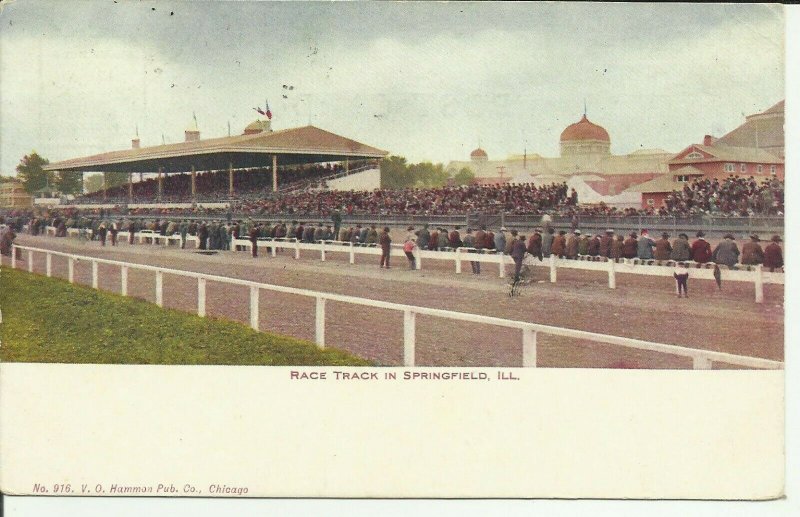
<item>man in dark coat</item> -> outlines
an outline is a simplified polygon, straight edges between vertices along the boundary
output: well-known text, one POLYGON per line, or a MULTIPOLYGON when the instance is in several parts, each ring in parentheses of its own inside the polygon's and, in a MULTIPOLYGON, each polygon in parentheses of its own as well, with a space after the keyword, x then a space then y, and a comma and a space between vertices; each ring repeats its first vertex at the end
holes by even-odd
POLYGON ((622 251, 622 257, 628 259, 632 259, 637 257, 638 247, 638 243, 637 236, 636 232, 632 232, 627 239, 623 242, 622 251))
POLYGON ((697 234, 697 240, 691 245, 691 259, 698 263, 706 263, 710 261, 712 256, 711 246, 704 238, 704 232, 700 231, 697 234))
POLYGON ((614 236, 614 229, 607 229, 604 236, 600 238, 599 247, 599 256, 604 257, 610 257, 610 253, 612 241, 614 236))
POLYGON ((670 254, 670 259, 679 262, 690 260, 692 256, 691 249, 688 240, 688 235, 682 233, 672 242, 672 250, 670 254))
POLYGON ((384 228, 379 237, 379 242, 382 252, 380 268, 390 269, 390 260, 391 238, 389 234, 390 230, 389 227, 384 227, 384 228))
POLYGON ((209 234, 208 228, 205 222, 202 222, 199 227, 197 233, 199 240, 199 249, 203 250, 207 250, 207 242, 209 234))
POLYGON ((127 230, 129 234, 128 239, 130 245, 133 245, 135 241, 134 239, 136 230, 136 224, 134 220, 132 220, 128 223, 127 228, 127 230))
POLYGON ((526 247, 524 237, 520 235, 518 239, 513 240, 511 255, 515 263, 515 267, 514 280, 515 282, 519 281, 521 268, 523 264, 523 260, 526 252, 526 247))
POLYGON ((560 230, 557 236, 554 237, 552 242, 551 249, 551 255, 561 258, 564 256, 566 248, 566 239, 565 237, 566 231, 560 230))
MULTIPOLYGON (((533 256, 542 260, 543 258, 542 243, 542 234, 540 228, 536 228, 534 232, 531 236, 528 241, 527 248, 527 252, 533 256)), ((513 248, 512 251, 513 254, 513 248)))
POLYGON ((420 250, 427 249, 429 244, 431 235, 428 229, 428 224, 424 224, 422 229, 416 232, 417 238, 417 245, 420 250))
POLYGON ((587 255, 595 257, 600 255, 601 239, 599 235, 594 235, 589 241, 587 248, 587 255))
POLYGON ((579 242, 581 231, 576 229, 573 233, 567 240, 566 246, 565 253, 566 258, 570 259, 574 259, 578 257, 579 242))
POLYGON ((744 265, 753 265, 762 264, 764 260, 764 252, 759 243, 760 239, 758 235, 754 234, 750 236, 750 242, 745 243, 742 248, 741 263, 744 265))
POLYGON ((430 232, 429 236, 429 240, 427 248, 432 251, 437 251, 439 244, 439 233, 438 229, 434 228, 434 230, 430 232))
POLYGON ((449 246, 454 249, 461 247, 463 243, 460 236, 459 228, 457 225, 451 233, 450 231, 449 240, 449 246))
POLYGON ((250 227, 249 234, 249 238, 251 245, 252 257, 255 258, 257 257, 257 252, 258 238, 260 233, 261 227, 261 223, 258 223, 250 227))
POLYGON ((781 237, 777 235, 772 236, 772 241, 764 250, 764 260, 763 264, 765 268, 769 268, 769 272, 774 272, 775 269, 783 267, 784 263, 783 260, 781 247, 778 243, 782 241, 781 237))
POLYGON ((672 251, 672 247, 669 241, 669 234, 665 232, 666 233, 662 233, 661 239, 657 240, 655 244, 654 256, 655 260, 661 261, 665 261, 669 260, 672 251))
POLYGON ((732 270, 738 262, 740 253, 732 234, 726 234, 723 241, 719 243, 712 253, 712 259, 714 263, 727 265, 732 270))

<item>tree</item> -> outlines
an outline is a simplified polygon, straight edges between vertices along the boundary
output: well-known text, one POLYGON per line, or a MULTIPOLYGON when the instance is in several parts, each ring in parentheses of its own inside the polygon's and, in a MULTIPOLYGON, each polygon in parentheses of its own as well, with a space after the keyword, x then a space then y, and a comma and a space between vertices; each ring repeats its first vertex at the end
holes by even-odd
POLYGON ((59 191, 63 194, 78 194, 82 192, 81 176, 83 175, 79 172, 65 171, 59 171, 56 178, 56 185, 59 191))
POLYGON ((106 188, 108 189, 119 186, 128 184, 129 178, 128 173, 122 172, 105 172, 106 178, 106 188))
POLYGON ((89 193, 101 190, 103 186, 103 174, 93 174, 95 175, 90 175, 84 178, 84 189, 86 193, 89 193))
POLYGON ((51 171, 44 171, 42 167, 50 162, 41 156, 34 150, 30 155, 25 155, 16 167, 17 175, 21 180, 26 191, 30 194, 47 187, 55 187, 55 174, 51 171))
POLYGON ((420 162, 422 163, 411 165, 409 168, 410 175, 414 186, 427 188, 444 186, 448 178, 448 174, 446 173, 442 164, 434 164, 430 162, 420 162))
POLYGON ((475 175, 473 171, 468 167, 464 167, 458 171, 458 173, 454 176, 454 180, 457 185, 467 185, 471 183, 475 179, 475 175))
POLYGON ((380 166, 381 188, 390 189, 397 189, 409 186, 413 183, 405 158, 400 156, 390 156, 380 161, 380 166))

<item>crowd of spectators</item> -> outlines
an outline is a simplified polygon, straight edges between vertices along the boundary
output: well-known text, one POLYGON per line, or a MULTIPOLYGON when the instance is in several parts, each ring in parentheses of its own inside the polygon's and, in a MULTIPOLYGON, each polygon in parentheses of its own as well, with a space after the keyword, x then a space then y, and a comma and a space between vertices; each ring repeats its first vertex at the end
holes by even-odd
POLYGON ((577 205, 577 194, 571 195, 565 183, 537 187, 531 184, 519 185, 483 185, 453 186, 434 188, 410 188, 394 190, 352 191, 297 192, 274 198, 243 202, 240 209, 243 213, 263 215, 281 214, 311 216, 325 216, 340 208, 348 215, 448 215, 480 212, 490 214, 539 214, 577 205))
POLYGON ((775 178, 759 184, 752 176, 748 178, 731 176, 723 180, 700 178, 686 184, 682 190, 670 194, 665 200, 665 215, 688 214, 696 214, 700 213, 742 216, 759 215, 782 215, 784 211, 784 182, 775 178))
MULTIPOLYGON (((309 165, 283 169, 279 167, 278 180, 282 190, 290 190, 296 187, 316 187, 321 179, 341 173, 344 169, 342 165, 328 163, 320 165, 309 165)), ((272 173, 269 168, 235 169, 234 174, 235 197, 240 198, 251 198, 268 197, 272 195, 272 173)), ((205 201, 220 201, 229 199, 229 174, 227 169, 197 173, 195 182, 196 200, 205 201)), ((168 202, 191 202, 191 174, 168 174, 163 177, 161 201, 168 202)), ((104 197, 102 190, 87 194, 76 199, 75 203, 108 202, 125 203, 129 201, 127 184, 106 189, 104 197)), ((150 177, 142 181, 134 181, 133 186, 133 203, 151 203, 158 198, 158 179, 150 177)))

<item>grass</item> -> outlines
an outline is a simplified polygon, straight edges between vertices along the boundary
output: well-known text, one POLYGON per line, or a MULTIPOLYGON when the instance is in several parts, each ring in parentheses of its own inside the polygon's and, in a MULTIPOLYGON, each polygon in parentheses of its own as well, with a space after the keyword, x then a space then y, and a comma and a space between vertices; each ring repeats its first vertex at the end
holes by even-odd
POLYGON ((149 364, 277 365, 369 365, 373 364, 336 348, 320 350, 311 342, 253 330, 240 323, 211 318, 204 318, 174 310, 160 308, 151 303, 100 291, 61 280, 4 268, 0 274, 0 309, 3 313, 0 328, 0 360, 7 362, 149 364))

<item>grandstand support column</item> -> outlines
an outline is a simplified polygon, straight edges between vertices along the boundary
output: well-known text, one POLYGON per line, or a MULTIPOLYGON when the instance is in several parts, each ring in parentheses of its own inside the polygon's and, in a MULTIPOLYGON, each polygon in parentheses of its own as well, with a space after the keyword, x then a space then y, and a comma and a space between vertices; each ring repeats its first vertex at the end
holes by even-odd
POLYGON ((106 174, 104 171, 102 174, 102 199, 106 201, 106 195, 107 183, 106 174))
POLYGON ((344 162, 344 169, 346 173, 349 172, 349 159, 346 158, 344 162))
POLYGON ((231 162, 230 161, 228 165, 229 179, 229 195, 232 197, 234 194, 234 186, 233 171, 233 167, 231 162))
POLYGON ((277 165, 277 155, 272 155, 272 174, 273 192, 277 192, 278 188, 277 165))
POLYGON ((191 166, 191 198, 194 200, 196 196, 196 170, 195 166, 191 166))
POLYGON ((163 187, 163 167, 159 167, 158 170, 158 184, 157 199, 160 201, 162 197, 163 187))
POLYGON ((129 173, 128 192, 128 200, 130 204, 133 200, 133 172, 129 173))

